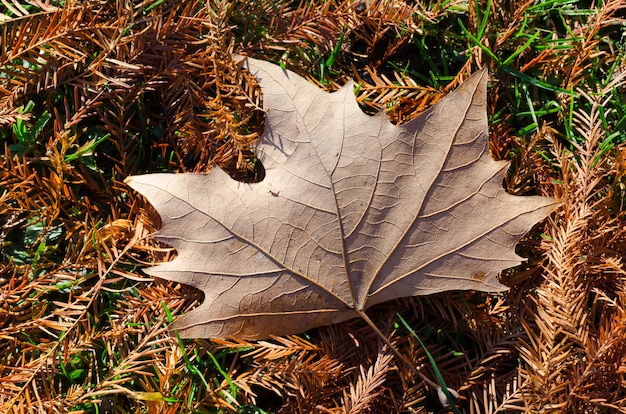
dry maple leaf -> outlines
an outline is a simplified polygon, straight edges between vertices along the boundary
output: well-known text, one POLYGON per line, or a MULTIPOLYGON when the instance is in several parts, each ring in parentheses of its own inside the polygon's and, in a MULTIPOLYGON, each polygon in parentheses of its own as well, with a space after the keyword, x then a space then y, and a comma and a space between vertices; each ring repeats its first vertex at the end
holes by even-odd
POLYGON ((383 112, 371 117, 361 111, 356 102, 351 81, 335 93, 324 92, 294 73, 267 62, 249 59, 247 64, 262 88, 266 113, 266 127, 257 152, 267 172, 261 183, 246 184, 235 181, 218 168, 208 174, 152 174, 128 178, 128 184, 147 198, 162 216, 163 227, 156 237, 179 251, 176 260, 147 269, 150 275, 194 286, 204 292, 204 303, 171 325, 184 337, 234 337, 254 339, 291 334, 361 316, 371 323, 364 312, 369 306, 396 298, 454 290, 500 291, 507 288, 496 280, 498 272, 521 263, 513 247, 528 230, 554 208, 554 200, 541 197, 519 197, 506 193, 501 182, 508 163, 492 161, 488 148, 486 101, 487 72, 483 69, 421 116, 402 126, 392 125, 383 112))

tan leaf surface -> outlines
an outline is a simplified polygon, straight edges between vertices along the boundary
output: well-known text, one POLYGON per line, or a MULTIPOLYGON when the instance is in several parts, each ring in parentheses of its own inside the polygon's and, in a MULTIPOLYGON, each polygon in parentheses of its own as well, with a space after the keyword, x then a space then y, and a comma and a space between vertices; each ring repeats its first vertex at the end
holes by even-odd
POLYGON ((147 197, 161 215, 164 226, 156 238, 178 249, 176 260, 147 269, 147 274, 195 286, 205 293, 203 304, 171 325, 184 337, 235 337, 254 339, 296 333, 360 316, 367 307, 396 298, 463 289, 494 292, 507 288, 495 278, 500 270, 520 264, 521 258, 514 253, 515 242, 554 208, 554 200, 540 197, 520 197, 507 194, 501 186, 507 163, 492 161, 488 148, 486 108, 487 71, 480 71, 423 115, 402 126, 393 126, 382 112, 373 117, 363 114, 355 101, 352 82, 333 94, 324 92, 293 73, 266 62, 248 59, 249 68, 261 85, 266 113, 266 128, 257 152, 266 170, 265 180, 257 184, 240 184, 218 168, 209 174, 153 174, 129 178, 129 185, 147 197))

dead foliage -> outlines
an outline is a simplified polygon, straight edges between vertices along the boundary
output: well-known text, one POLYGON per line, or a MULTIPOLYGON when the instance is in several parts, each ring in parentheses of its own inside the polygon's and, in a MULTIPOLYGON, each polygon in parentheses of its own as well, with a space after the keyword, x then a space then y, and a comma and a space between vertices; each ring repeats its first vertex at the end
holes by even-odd
POLYGON ((0 169, 0 411, 9 413, 106 412, 248 412, 260 408, 270 412, 372 413, 445 412, 431 387, 397 362, 366 324, 356 321, 270 341, 180 341, 165 332, 170 319, 196 305, 197 293, 183 286, 143 279, 140 268, 170 259, 176 253, 147 237, 159 226, 157 215, 122 182, 127 175, 158 171, 209 171, 215 162, 241 181, 261 180, 264 172, 254 156, 254 143, 263 127, 262 100, 255 80, 243 70, 233 53, 257 57, 285 65, 326 89, 336 89, 350 76, 358 83, 357 98, 367 113, 385 109, 394 122, 404 122, 431 105, 480 66, 490 66, 491 149, 494 157, 513 161, 504 186, 514 194, 541 194, 560 197, 563 207, 517 247, 528 263, 501 276, 512 290, 497 297, 468 291, 400 301, 374 308, 371 313, 391 342, 433 382, 437 376, 424 350, 428 350, 447 385, 460 393, 460 413, 551 412, 619 413, 626 404, 626 301, 624 205, 626 161, 624 142, 624 52, 620 32, 624 3, 612 0, 580 13, 582 5, 567 3, 567 13, 531 1, 501 0, 472 2, 344 1, 225 1, 196 2, 12 1, 0 3, 0 134, 3 150, 0 169), (402 314, 425 346, 398 323, 397 312, 402 314))

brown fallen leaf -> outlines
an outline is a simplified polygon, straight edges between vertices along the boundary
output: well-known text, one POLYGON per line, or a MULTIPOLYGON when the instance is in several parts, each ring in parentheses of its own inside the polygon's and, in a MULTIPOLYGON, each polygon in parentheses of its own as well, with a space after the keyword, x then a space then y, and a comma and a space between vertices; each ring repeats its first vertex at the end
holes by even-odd
POLYGON ((267 177, 260 183, 240 184, 218 168, 209 174, 153 174, 131 177, 126 183, 146 197, 162 216, 163 228, 155 237, 177 249, 177 259, 145 270, 147 274, 193 286, 204 291, 205 299, 200 306, 171 324, 184 337, 198 337, 260 339, 276 335, 292 334, 361 316, 371 323, 364 312, 369 306, 396 298, 465 289, 494 292, 506 289, 496 278, 501 270, 520 264, 522 259, 513 251, 516 243, 534 224, 545 217, 555 206, 554 200, 541 197, 518 197, 506 193, 501 183, 508 163, 492 161, 488 148, 486 105, 487 72, 483 69, 421 116, 402 126, 391 125, 383 111, 374 116, 365 115, 356 103, 351 82, 333 94, 324 92, 297 75, 267 62, 248 59, 249 70, 256 76, 263 91, 267 125, 257 152, 265 167, 267 177))

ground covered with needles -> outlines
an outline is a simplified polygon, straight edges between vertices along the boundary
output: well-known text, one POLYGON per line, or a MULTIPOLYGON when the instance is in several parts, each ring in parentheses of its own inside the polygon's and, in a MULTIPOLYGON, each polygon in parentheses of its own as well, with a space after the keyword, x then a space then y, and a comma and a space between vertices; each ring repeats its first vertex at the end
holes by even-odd
POLYGON ((626 89, 626 4, 621 0, 589 1, 559 0, 323 1, 184 1, 162 0, 77 1, 3 0, 0 4, 0 256, 0 413, 475 413, 626 413, 626 89), (244 183, 262 180, 264 171, 254 154, 254 145, 263 128, 263 112, 245 103, 262 98, 255 81, 232 55, 259 57, 295 71, 324 89, 335 90, 352 77, 357 84, 356 97, 365 112, 386 111, 394 123, 407 122, 442 97, 480 67, 489 68, 489 118, 492 157, 512 162, 503 186, 512 194, 557 196, 562 205, 517 246, 527 263, 500 276, 510 291, 495 295, 464 291, 402 300, 375 307, 370 314, 396 348, 428 378, 460 393, 456 407, 443 407, 434 388, 402 364, 362 320, 261 342, 182 340, 167 332, 168 323, 203 300, 192 288, 147 278, 140 269, 173 258, 175 251, 150 239, 160 220, 148 204, 122 182, 126 176, 151 172, 209 172, 216 164, 244 183))

